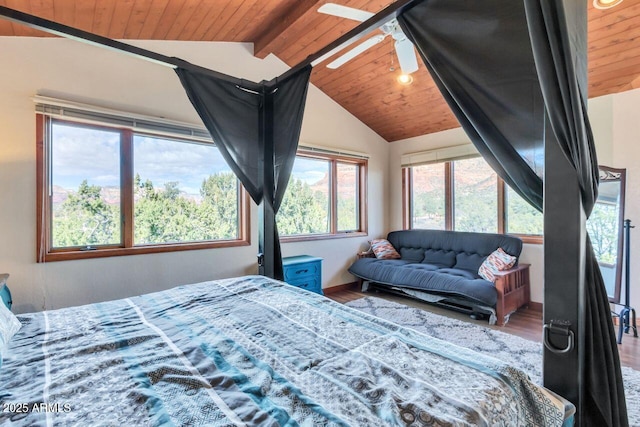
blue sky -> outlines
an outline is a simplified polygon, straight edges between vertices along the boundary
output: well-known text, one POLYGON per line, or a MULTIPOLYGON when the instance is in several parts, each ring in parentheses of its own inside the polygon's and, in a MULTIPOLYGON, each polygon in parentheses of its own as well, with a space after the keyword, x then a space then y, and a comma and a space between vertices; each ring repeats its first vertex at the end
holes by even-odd
MULTIPOLYGON (((103 186, 119 186, 119 133, 106 130, 101 130, 55 124, 53 128, 54 142, 52 152, 53 184, 69 189, 76 189, 85 178, 91 184, 103 186)), ((212 174, 230 171, 217 149, 213 145, 185 143, 163 139, 135 135, 134 140, 134 172, 140 175, 143 180, 150 179, 156 188, 161 188, 168 181, 179 181, 181 190, 191 194, 198 194, 202 181, 212 174)))
MULTIPOLYGON (((119 170, 119 133, 108 130, 72 126, 56 123, 52 129, 54 143, 52 149, 52 184, 68 189, 76 189, 85 178, 92 185, 116 187, 120 185, 119 170)), ((150 179, 156 188, 162 188, 167 181, 179 181, 181 190, 189 194, 198 194, 202 181, 212 174, 230 171, 216 147, 211 145, 203 144, 178 142, 167 139, 134 135, 134 174, 139 174, 143 180, 150 179)), ((323 178, 327 171, 327 161, 298 158, 294 166, 293 176, 312 184, 323 178)))

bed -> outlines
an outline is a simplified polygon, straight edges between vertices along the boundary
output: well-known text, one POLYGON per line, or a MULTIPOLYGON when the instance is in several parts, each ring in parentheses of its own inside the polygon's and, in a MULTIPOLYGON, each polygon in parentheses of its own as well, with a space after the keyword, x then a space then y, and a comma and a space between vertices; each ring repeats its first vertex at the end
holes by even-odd
POLYGON ((573 405, 528 380, 527 375, 505 363, 346 307, 322 296, 260 276, 248 276, 175 287, 168 290, 120 300, 17 316, 23 325, 5 349, 0 374, 0 425, 213 425, 220 426, 243 425, 367 426, 412 425, 558 426, 571 424, 573 405))

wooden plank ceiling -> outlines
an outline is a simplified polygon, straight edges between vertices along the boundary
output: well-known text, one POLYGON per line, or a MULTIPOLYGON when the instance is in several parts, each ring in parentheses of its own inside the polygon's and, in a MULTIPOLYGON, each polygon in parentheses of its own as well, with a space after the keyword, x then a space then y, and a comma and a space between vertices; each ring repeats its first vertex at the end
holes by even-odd
MULTIPOLYGON (((256 56, 263 58, 272 53, 292 66, 356 26, 358 22, 317 13, 317 9, 328 0, 32 0, 0 0, 2 5, 114 39, 143 39, 253 42, 256 56)), ((331 70, 320 64, 313 71, 311 82, 388 141, 394 141, 453 128, 459 125, 437 90, 423 64, 414 75, 413 85, 401 86, 396 80, 399 68, 390 36, 385 40, 336 70, 331 70)), ((589 96, 593 97, 640 88, 640 0, 625 0, 615 8, 604 11, 589 6, 589 96)), ((375 13, 387 6, 393 0, 333 0, 333 2, 375 13)), ((0 36, 46 36, 41 32, 0 19, 0 36)))

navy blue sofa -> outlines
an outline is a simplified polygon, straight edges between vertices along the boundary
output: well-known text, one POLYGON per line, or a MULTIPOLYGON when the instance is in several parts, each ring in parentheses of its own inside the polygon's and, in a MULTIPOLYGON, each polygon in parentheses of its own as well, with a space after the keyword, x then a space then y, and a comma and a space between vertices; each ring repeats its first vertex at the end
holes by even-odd
POLYGON ((360 279, 365 291, 371 283, 431 302, 461 309, 474 313, 495 314, 497 323, 503 324, 511 313, 521 306, 529 303, 529 266, 516 264, 512 269, 497 274, 495 283, 485 280, 478 275, 479 268, 488 255, 500 247, 511 255, 519 257, 522 250, 522 241, 517 237, 499 234, 429 230, 405 230, 388 233, 387 239, 401 255, 401 259, 379 259, 368 256, 359 257, 349 268, 349 272, 360 279))

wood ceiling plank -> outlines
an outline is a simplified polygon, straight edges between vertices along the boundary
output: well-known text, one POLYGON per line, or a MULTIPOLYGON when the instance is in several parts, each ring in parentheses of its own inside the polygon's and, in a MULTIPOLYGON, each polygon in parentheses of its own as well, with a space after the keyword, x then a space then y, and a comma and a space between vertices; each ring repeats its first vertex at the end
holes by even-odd
POLYGON ((171 0, 165 8, 153 34, 152 38, 155 40, 166 40, 167 33, 175 21, 180 12, 181 9, 185 3, 185 0, 171 0))
POLYGON ((624 1, 617 6, 611 9, 597 9, 593 7, 592 2, 590 2, 587 13, 588 30, 597 29, 614 24, 619 21, 627 19, 630 16, 634 16, 634 8, 638 6, 638 2, 633 0, 629 1, 624 1))
POLYGON ((243 0, 231 0, 222 12, 218 17, 217 21, 212 23, 212 24, 204 35, 203 40, 207 41, 222 40, 216 37, 225 23, 228 22, 243 4, 243 0))
MULTIPOLYGON (((349 97, 336 97, 335 99, 343 100, 342 104, 357 112, 364 115, 383 109, 398 111, 408 104, 415 105, 438 105, 443 104, 444 100, 438 89, 427 89, 422 91, 408 92, 388 93, 384 96, 380 98, 372 97, 367 94, 362 99, 356 100, 349 97)), ((408 113, 404 110, 403 114, 408 113)))
POLYGON ((621 49, 617 46, 613 46, 589 53, 588 58, 588 66, 590 70, 607 64, 631 59, 640 56, 640 44, 633 45, 629 43, 625 43, 626 49, 621 49))
POLYGON ((602 79, 610 77, 612 75, 620 74, 626 72, 623 70, 632 70, 637 69, 640 65, 640 56, 636 56, 622 61, 616 62, 612 62, 593 69, 589 70, 589 81, 598 81, 602 79))
POLYGON ((640 71, 635 69, 628 70, 620 70, 610 75, 610 79, 604 77, 598 81, 589 84, 588 93, 589 98, 600 96, 609 93, 608 91, 609 87, 620 86, 628 84, 637 76, 640 71))
POLYGON ((196 12, 186 24, 178 36, 178 40, 194 40, 198 39, 194 36, 198 30, 198 29, 202 27, 203 23, 210 15, 213 9, 219 6, 217 1, 202 1, 198 7, 196 12))
POLYGON ((590 43, 608 35, 612 31, 620 32, 638 25, 638 21, 640 14, 640 2, 626 9, 628 13, 620 14, 610 14, 604 15, 595 20, 589 21, 588 26, 588 42, 590 43))
POLYGON ((242 7, 236 11, 228 22, 225 22, 221 29, 219 34, 220 40, 238 41, 236 38, 236 28, 243 28, 251 24, 251 20, 256 14, 257 9, 261 10, 268 6, 267 3, 260 0, 246 0, 242 3, 242 7))
POLYGON ((278 46, 282 46, 292 41, 287 36, 287 31, 298 22, 302 20, 309 19, 310 15, 315 15, 320 4, 326 3, 326 0, 300 0, 291 8, 283 12, 281 17, 273 26, 265 25, 268 30, 264 32, 254 41, 254 55, 262 59, 266 57, 269 53, 276 52, 278 46))
POLYGON ((253 18, 251 24, 239 30, 237 38, 244 42, 254 43, 263 34, 268 31, 270 26, 275 25, 287 16, 289 10, 293 9, 299 0, 279 0, 271 2, 261 2, 261 10, 256 10, 253 18))
POLYGON ((386 74, 390 68, 393 59, 398 65, 394 55, 393 47, 390 41, 386 40, 370 49, 366 53, 359 55, 337 69, 327 69, 325 63, 319 64, 325 72, 322 79, 318 79, 317 83, 328 90, 346 85, 353 85, 356 80, 364 81, 368 80, 379 75, 386 74))
MULTIPOLYGON (((165 11, 169 4, 170 0, 152 0, 151 4, 150 4, 148 13, 140 30, 137 37, 142 40, 152 39, 153 35, 156 30, 165 11)), ((138 4, 136 2, 136 7, 138 4)))
POLYGON ((107 1, 101 1, 96 4, 96 7, 94 13, 94 21, 92 26, 95 33, 102 36, 108 37, 110 36, 109 32, 115 9, 115 2, 107 1))
POLYGON ((253 43, 256 38, 255 34, 259 33, 265 26, 265 22, 270 24, 277 21, 282 18, 276 11, 283 5, 287 4, 291 0, 279 0, 275 1, 267 2, 264 1, 258 2, 258 6, 251 9, 251 13, 245 16, 241 22, 247 22, 247 25, 238 25, 234 34, 234 40, 240 42, 253 43))
POLYGON ((96 6, 96 0, 84 0, 77 3, 75 7, 74 20, 73 26, 80 29, 90 32, 93 32, 93 25, 96 6))
POLYGON ((613 32, 613 31, 606 36, 594 41, 589 43, 588 48, 588 53, 612 46, 615 46, 626 42, 637 43, 636 40, 640 39, 640 25, 629 30, 620 32, 613 32))
POLYGON ((204 18, 195 30, 192 36, 192 40, 201 41, 208 41, 210 40, 205 38, 207 33, 216 27, 221 20, 223 19, 222 16, 229 7, 229 5, 235 0, 216 0, 206 13, 204 18))
POLYGON ((309 55, 323 48, 326 44, 321 46, 318 38, 329 32, 333 33, 337 36, 332 41, 356 27, 349 22, 335 22, 336 18, 327 15, 319 14, 308 14, 291 26, 287 33, 287 40, 277 40, 278 43, 272 46, 273 53, 284 61, 290 64, 294 64, 298 63, 297 59, 301 57, 305 58, 309 55), (308 28, 314 28, 314 31, 309 31, 308 28), (330 23, 334 20, 334 24, 330 23))
POLYGON ((135 0, 132 6, 131 14, 130 15, 127 26, 125 29, 124 36, 125 39, 140 39, 140 34, 149 16, 156 8, 153 0, 135 0))
POLYGON ((179 36, 182 32, 184 28, 193 18, 196 14, 200 5, 201 5, 202 0, 186 0, 170 27, 165 36, 165 40, 181 40, 179 36))
POLYGON ((134 2, 134 0, 118 0, 116 3, 109 31, 109 37, 115 39, 123 39, 125 34, 129 19, 131 15, 134 2))

